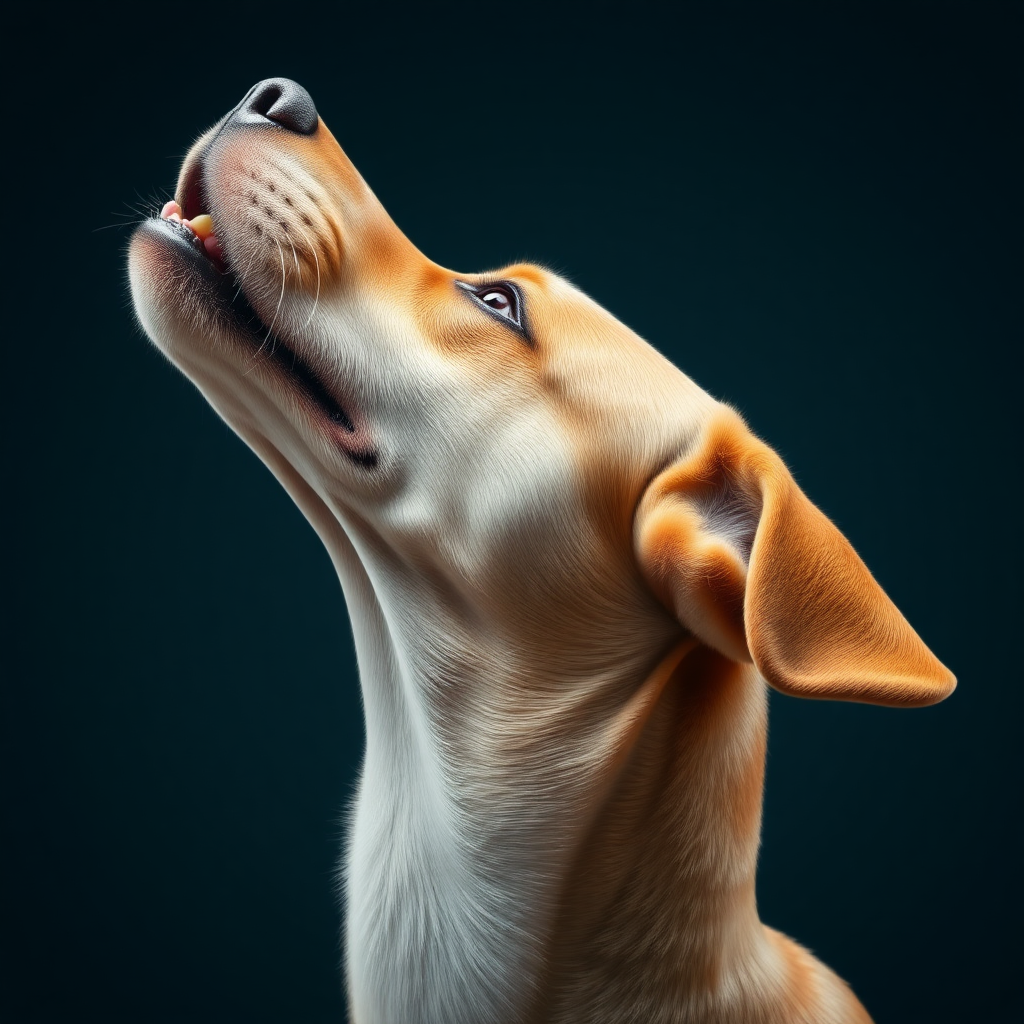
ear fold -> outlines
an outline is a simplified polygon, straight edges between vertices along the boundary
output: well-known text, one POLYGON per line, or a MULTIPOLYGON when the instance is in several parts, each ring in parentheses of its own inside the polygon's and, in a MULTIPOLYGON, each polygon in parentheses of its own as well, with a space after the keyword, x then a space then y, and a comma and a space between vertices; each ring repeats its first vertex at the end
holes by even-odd
POLYGON ((881 589, 843 535, 803 494, 778 456, 750 434, 738 415, 725 408, 707 429, 698 449, 659 475, 648 488, 638 509, 634 539, 639 563, 655 593, 700 640, 735 660, 753 661, 765 679, 779 691, 803 697, 841 699, 896 706, 923 706, 944 699, 955 686, 955 678, 932 654, 881 589))

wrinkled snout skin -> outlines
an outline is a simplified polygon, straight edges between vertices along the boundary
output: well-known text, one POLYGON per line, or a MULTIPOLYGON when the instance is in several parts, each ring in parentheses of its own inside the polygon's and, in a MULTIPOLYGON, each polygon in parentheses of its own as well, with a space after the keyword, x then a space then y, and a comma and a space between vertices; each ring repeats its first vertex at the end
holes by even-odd
POLYGON ((785 693, 898 705, 930 704, 952 690, 953 679, 917 638, 837 531, 802 495, 779 460, 741 421, 596 303, 542 267, 520 264, 489 273, 455 273, 430 262, 397 228, 318 116, 275 115, 263 82, 191 148, 175 194, 185 219, 210 214, 224 260, 204 256, 181 226, 158 217, 140 226, 131 243, 129 269, 134 306, 146 333, 278 478, 320 535, 338 571, 352 621, 365 708, 367 746, 345 862, 347 983, 353 1019, 364 1024, 615 1020, 843 1024, 870 1020, 845 984, 799 946, 760 924, 753 898, 767 727, 764 678, 785 693), (495 309, 488 288, 511 297, 514 319, 495 309))

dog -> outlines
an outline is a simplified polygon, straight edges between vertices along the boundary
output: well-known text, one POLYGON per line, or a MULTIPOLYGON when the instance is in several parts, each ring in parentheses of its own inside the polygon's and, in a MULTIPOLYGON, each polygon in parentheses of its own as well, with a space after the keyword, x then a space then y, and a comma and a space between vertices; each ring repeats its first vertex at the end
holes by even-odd
POLYGON ((835 526, 805 497, 778 456, 722 405, 588 297, 548 270, 524 263, 486 274, 455 274, 429 261, 398 230, 325 126, 307 92, 287 79, 261 81, 189 151, 174 200, 137 228, 129 248, 129 279, 137 316, 145 332, 273 472, 317 531, 337 568, 352 621, 365 709, 366 749, 344 865, 347 979, 351 1017, 361 1024, 528 1022, 686 1022, 690 1024, 853 1024, 871 1019, 846 984, 797 944, 759 922, 754 885, 765 764, 767 684, 788 695, 918 707, 946 698, 956 681, 911 629, 835 526))

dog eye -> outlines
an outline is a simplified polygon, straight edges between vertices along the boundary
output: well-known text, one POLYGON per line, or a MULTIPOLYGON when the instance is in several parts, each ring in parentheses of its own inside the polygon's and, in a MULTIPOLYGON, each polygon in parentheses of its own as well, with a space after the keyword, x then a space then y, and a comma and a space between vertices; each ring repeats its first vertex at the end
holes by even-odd
POLYGON ((510 283, 491 283, 484 285, 472 285, 462 282, 457 282, 460 288, 468 292, 482 305, 495 314, 505 319, 520 332, 525 333, 522 312, 522 300, 519 290, 510 283))
POLYGON ((515 319, 512 299, 508 293, 502 289, 492 289, 479 296, 481 302, 500 313, 503 316, 509 319, 515 319))

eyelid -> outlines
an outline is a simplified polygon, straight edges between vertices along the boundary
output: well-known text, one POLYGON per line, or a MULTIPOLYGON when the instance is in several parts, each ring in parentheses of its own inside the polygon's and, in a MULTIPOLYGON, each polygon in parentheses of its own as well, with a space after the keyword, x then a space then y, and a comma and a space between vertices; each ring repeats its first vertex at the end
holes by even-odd
POLYGON ((473 299, 476 305, 490 316, 500 321, 518 334, 532 347, 534 343, 527 328, 525 303, 522 291, 514 282, 506 280, 491 281, 478 284, 455 280, 455 285, 461 290, 468 293, 473 299), (519 319, 514 319, 499 312, 482 301, 482 297, 490 291, 503 291, 509 293, 519 319))

